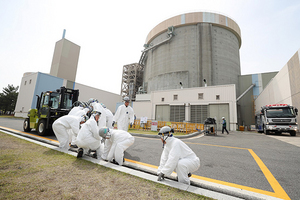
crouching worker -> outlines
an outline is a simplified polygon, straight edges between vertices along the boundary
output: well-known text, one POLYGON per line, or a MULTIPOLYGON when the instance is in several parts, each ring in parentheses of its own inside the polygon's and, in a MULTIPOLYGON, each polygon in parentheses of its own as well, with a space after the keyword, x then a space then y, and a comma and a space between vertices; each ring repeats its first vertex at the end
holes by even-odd
POLYGON ((52 128, 55 135, 60 144, 59 145, 59 149, 60 147, 63 151, 67 151, 69 148, 69 143, 71 142, 72 136, 71 132, 72 133, 77 136, 78 133, 80 128, 80 124, 84 123, 86 121, 87 117, 88 116, 82 115, 84 116, 78 116, 66 115, 59 118, 53 123, 52 128))
POLYGON ((164 149, 161 156, 160 163, 157 174, 158 174, 158 181, 163 180, 165 175, 171 175, 174 170, 177 174, 178 178, 178 182, 190 185, 190 181, 189 178, 192 172, 197 171, 200 166, 200 160, 196 155, 185 143, 178 139, 173 137, 174 130, 167 126, 163 126, 157 134, 161 136, 161 140, 163 144, 164 149))
POLYGON ((106 139, 105 141, 104 150, 102 155, 102 159, 107 160, 114 163, 119 165, 123 165, 124 159, 124 151, 134 143, 134 138, 131 134, 127 132, 122 130, 118 130, 110 129, 106 127, 99 129, 99 133, 102 138, 106 139))
POLYGON ((93 111, 89 120, 87 120, 85 124, 84 123, 80 130, 77 137, 76 143, 79 149, 78 150, 77 158, 82 158, 83 154, 87 154, 89 150, 96 150, 96 153, 92 156, 95 158, 101 159, 101 153, 100 149, 101 139, 100 135, 99 135, 97 123, 101 114, 100 112, 93 111))

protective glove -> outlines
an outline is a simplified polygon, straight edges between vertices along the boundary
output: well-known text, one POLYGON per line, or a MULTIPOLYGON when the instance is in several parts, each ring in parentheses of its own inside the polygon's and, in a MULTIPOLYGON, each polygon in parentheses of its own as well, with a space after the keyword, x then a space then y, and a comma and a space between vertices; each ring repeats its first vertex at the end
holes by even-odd
POLYGON ((112 127, 114 127, 115 121, 112 122, 112 127))
POLYGON ((163 173, 159 173, 158 176, 158 177, 157 181, 161 181, 164 180, 164 174, 163 173))
POLYGON ((130 128, 132 128, 132 123, 130 123, 130 128))

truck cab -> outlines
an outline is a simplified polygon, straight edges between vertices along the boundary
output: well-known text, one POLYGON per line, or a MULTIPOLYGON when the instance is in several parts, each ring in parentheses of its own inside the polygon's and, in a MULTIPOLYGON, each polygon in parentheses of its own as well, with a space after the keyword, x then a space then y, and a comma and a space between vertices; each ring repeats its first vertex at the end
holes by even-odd
POLYGON ((258 132, 263 132, 267 135, 272 132, 280 134, 283 132, 288 132, 292 136, 296 136, 296 132, 298 131, 298 125, 297 121, 298 109, 291 106, 287 104, 271 104, 262 107, 260 113, 256 115, 256 126, 258 130, 258 132))

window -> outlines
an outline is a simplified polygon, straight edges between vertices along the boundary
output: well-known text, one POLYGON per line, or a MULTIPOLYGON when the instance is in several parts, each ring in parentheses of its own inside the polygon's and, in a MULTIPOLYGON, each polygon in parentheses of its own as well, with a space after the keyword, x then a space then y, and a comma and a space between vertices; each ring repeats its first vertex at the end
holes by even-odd
POLYGON ((216 100, 220 100, 220 95, 216 95, 216 100))
POLYGON ((164 98, 161 98, 161 101, 164 102, 164 98))
POLYGON ((178 95, 174 95, 173 98, 173 100, 178 100, 178 95))
POLYGON ((198 93, 198 100, 203 99, 203 93, 198 93))
POLYGON ((25 81, 24 85, 26 85, 27 81, 25 81))

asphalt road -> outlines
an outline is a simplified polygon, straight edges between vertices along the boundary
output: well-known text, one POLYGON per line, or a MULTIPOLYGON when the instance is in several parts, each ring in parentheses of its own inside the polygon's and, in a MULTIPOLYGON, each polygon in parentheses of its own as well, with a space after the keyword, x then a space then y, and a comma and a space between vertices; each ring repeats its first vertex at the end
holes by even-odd
MULTIPOLYGON (((206 136, 200 135, 193 138, 181 139, 197 154, 201 161, 201 168, 192 174, 195 175, 201 179, 216 183, 246 190, 284 199, 300 199, 300 187, 299 183, 300 177, 300 136, 292 137, 288 135, 276 135, 268 136, 254 132, 247 132, 233 131, 229 135, 220 133, 216 136, 206 136), (289 143, 289 141, 298 142, 299 146, 294 145, 289 143)), ((162 150, 162 144, 160 140, 155 138, 135 137, 135 142, 130 148, 126 150, 125 158, 156 166, 159 166, 160 157, 162 150)), ((0 126, 11 128, 22 131, 23 120, 11 118, 0 118, 0 126)), ((56 136, 48 136, 53 140, 56 136)))

